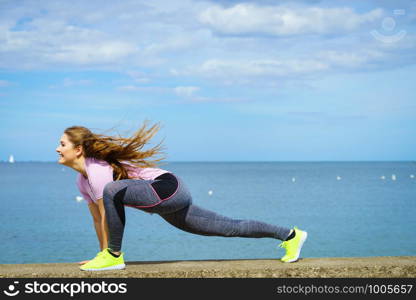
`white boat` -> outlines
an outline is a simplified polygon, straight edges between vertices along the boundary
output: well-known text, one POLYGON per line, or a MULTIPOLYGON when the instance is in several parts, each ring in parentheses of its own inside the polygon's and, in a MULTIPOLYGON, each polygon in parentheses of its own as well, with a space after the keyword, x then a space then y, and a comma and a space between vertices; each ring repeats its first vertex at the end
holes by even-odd
POLYGON ((8 162, 10 163, 14 163, 15 162, 14 157, 15 156, 11 155, 10 154, 8 162))

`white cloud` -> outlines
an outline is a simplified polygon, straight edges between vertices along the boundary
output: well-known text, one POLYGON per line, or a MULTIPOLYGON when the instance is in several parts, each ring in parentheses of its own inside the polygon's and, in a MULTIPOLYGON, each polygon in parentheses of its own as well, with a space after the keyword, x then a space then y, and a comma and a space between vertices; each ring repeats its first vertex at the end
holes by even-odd
POLYGON ((262 82, 266 85, 277 79, 283 80, 288 79, 302 80, 320 74, 330 74, 330 72, 355 71, 381 68, 388 65, 388 61, 392 61, 393 54, 388 52, 377 46, 377 43, 363 45, 362 49, 350 49, 319 50, 313 53, 293 55, 293 57, 277 58, 251 59, 240 58, 236 59, 209 59, 197 64, 189 65, 181 69, 172 68, 169 73, 173 76, 197 76, 219 81, 226 85, 231 84, 252 84, 256 82, 262 82))
MULTIPOLYGON (((374 5, 365 12, 358 12, 352 7, 336 7, 340 2, 331 2, 332 8, 320 2, 291 4, 262 5, 248 2, 224 7, 206 1, 174 0, 168 2, 161 0, 148 2, 133 0, 106 3, 97 11, 100 1, 95 0, 87 1, 75 0, 70 2, 45 0, 40 2, 28 1, 23 5, 11 4, 0 9, 0 68, 8 70, 35 69, 83 70, 87 69, 123 72, 127 70, 142 70, 127 72, 132 80, 121 83, 121 90, 144 90, 140 85, 161 80, 169 80, 173 76, 198 76, 215 80, 250 83, 257 78, 272 80, 289 76, 302 76, 347 68, 357 70, 373 62, 373 68, 414 61, 415 40, 410 38, 410 32, 397 44, 387 44, 374 40, 369 31, 380 28, 382 17, 389 12, 374 5)), ((191 90, 178 90, 182 95, 196 93, 191 90)), ((170 86, 167 92, 173 93, 170 86)))
POLYGON ((0 67, 12 69, 24 69, 28 68, 39 69, 52 66, 103 66, 115 69, 121 66, 156 65, 163 62, 160 56, 164 53, 189 46, 187 34, 176 34, 176 27, 171 28, 162 18, 157 18, 157 9, 135 1, 123 1, 123 3, 106 3, 97 14, 97 5, 101 6, 100 1, 76 1, 72 4, 65 2, 44 1, 36 4, 29 1, 25 6, 10 5, 4 12, 0 7, 0 67), (120 16, 131 14, 132 18, 124 19, 120 16))
POLYGON ((233 98, 209 97, 201 96, 198 96, 190 98, 190 101, 193 102, 201 103, 203 102, 208 103, 206 102, 213 103, 221 103, 240 102, 245 102, 249 101, 247 99, 239 98, 233 98))
POLYGON ((358 68, 362 67, 376 60, 381 59, 386 55, 377 50, 363 49, 365 50, 358 50, 354 52, 338 51, 331 50, 325 51, 321 51, 317 56, 326 61, 333 68, 337 67, 358 68))
POLYGON ((0 32, 0 52, 5 57, 13 57, 16 59, 10 60, 0 60, 0 64, 4 67, 11 66, 21 66, 25 64, 32 66, 43 66, 57 63, 71 65, 80 65, 112 63, 116 64, 138 50, 136 45, 119 39, 110 37, 106 34, 94 29, 83 28, 67 24, 63 21, 58 21, 51 19, 37 19, 30 22, 30 28, 17 31, 3 28, 0 32))
POLYGON ((175 93, 180 96, 190 97, 198 91, 201 89, 199 87, 191 86, 177 86, 179 87, 175 87, 174 90, 175 93))
POLYGON ((127 74, 132 78, 134 82, 139 83, 146 83, 150 81, 150 78, 146 77, 148 76, 142 72, 138 71, 128 71, 127 74))
POLYGON ((128 85, 123 85, 125 86, 120 86, 116 89, 120 91, 131 92, 136 92, 140 91, 144 92, 161 93, 170 93, 172 89, 159 86, 146 86, 128 85))
POLYGON ((315 33, 318 34, 337 33, 359 29, 362 25, 380 20, 383 15, 383 10, 378 8, 363 14, 357 14, 352 9, 347 7, 337 8, 328 8, 301 6, 297 6, 291 7, 283 5, 279 6, 260 6, 253 4, 243 3, 227 8, 216 5, 208 8, 199 15, 200 22, 209 26, 215 31, 224 34, 238 35, 241 34, 261 34, 281 36, 315 33))
POLYGON ((285 76, 307 74, 307 73, 324 71, 328 69, 329 65, 322 61, 310 59, 301 60, 297 59, 280 60, 276 59, 233 60, 210 59, 197 66, 192 66, 187 68, 183 71, 173 70, 171 71, 174 76, 180 74, 187 75, 196 74, 201 76, 228 79, 239 77, 248 77, 285 76))
POLYGON ((118 90, 128 92, 140 92, 138 91, 156 93, 170 94, 172 92, 181 97, 180 98, 179 102, 190 102, 199 103, 206 102, 213 103, 236 102, 240 102, 247 101, 247 99, 240 98, 224 97, 215 97, 211 96, 199 95, 198 92, 200 92, 201 88, 196 86, 178 86, 174 88, 151 86, 124 85, 117 88, 118 90))
POLYGON ((46 55, 51 61, 79 64, 109 63, 116 62, 132 53, 136 51, 136 47, 125 42, 111 41, 106 42, 101 42, 96 44, 84 43, 63 45, 56 49, 56 52, 50 53, 46 55))
MULTIPOLYGON (((181 49, 186 49, 193 45, 193 38, 190 36, 185 35, 187 34, 182 34, 184 35, 166 38, 162 40, 153 42, 148 45, 144 47, 143 52, 145 54, 157 54, 165 52, 176 51, 183 50, 181 49)), ((190 32, 188 34, 192 35, 190 32)))
POLYGON ((122 86, 118 87, 118 90, 123 91, 138 91, 142 89, 142 88, 137 86, 131 85, 125 85, 127 86, 122 86))

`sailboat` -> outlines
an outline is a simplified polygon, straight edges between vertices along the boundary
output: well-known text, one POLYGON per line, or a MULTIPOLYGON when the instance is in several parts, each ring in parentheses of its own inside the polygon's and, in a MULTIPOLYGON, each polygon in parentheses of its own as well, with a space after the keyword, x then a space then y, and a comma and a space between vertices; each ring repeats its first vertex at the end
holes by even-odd
POLYGON ((14 157, 15 156, 11 155, 10 154, 8 162, 10 163, 14 163, 15 162, 14 157))

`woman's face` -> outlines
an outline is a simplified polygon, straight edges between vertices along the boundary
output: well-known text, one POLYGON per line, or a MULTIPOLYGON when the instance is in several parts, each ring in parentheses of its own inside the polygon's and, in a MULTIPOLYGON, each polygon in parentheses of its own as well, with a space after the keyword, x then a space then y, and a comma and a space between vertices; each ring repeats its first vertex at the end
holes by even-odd
POLYGON ((75 145, 71 142, 66 134, 62 134, 59 145, 56 149, 56 150, 59 154, 59 158, 58 163, 69 166, 78 158, 81 153, 80 146, 76 147, 73 146, 75 145))

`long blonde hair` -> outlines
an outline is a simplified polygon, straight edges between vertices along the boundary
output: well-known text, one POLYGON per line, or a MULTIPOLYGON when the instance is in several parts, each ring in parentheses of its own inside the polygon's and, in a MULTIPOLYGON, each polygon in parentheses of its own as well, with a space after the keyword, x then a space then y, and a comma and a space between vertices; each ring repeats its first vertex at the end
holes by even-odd
POLYGON ((162 147, 161 143, 147 150, 143 151, 142 149, 158 131, 160 128, 160 124, 155 124, 147 130, 147 120, 138 131, 136 131, 131 137, 127 138, 119 136, 110 136, 102 134, 97 134, 85 127, 81 126, 74 126, 66 128, 64 132, 75 147, 81 145, 84 152, 84 156, 106 161, 113 167, 115 180, 126 179, 130 178, 123 162, 127 162, 138 167, 155 167, 165 157, 149 160, 151 157, 162 154, 162 147))

